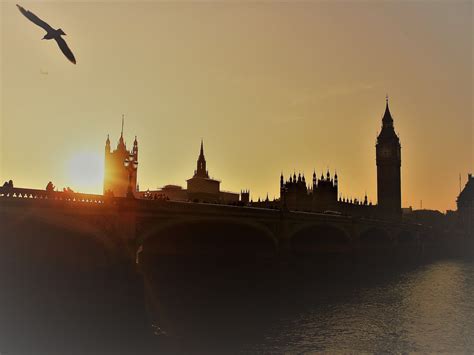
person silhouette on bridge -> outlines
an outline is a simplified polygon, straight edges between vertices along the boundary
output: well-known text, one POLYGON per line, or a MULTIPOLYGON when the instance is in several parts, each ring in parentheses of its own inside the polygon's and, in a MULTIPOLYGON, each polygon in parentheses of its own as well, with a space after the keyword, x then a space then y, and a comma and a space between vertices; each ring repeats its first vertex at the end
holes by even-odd
POLYGON ((49 192, 54 192, 55 187, 54 184, 50 181, 49 181, 46 187, 46 191, 49 192))
POLYGON ((5 181, 5 183, 3 185, 4 188, 12 189, 14 187, 13 185, 13 181, 11 180, 7 181, 9 182, 5 181))

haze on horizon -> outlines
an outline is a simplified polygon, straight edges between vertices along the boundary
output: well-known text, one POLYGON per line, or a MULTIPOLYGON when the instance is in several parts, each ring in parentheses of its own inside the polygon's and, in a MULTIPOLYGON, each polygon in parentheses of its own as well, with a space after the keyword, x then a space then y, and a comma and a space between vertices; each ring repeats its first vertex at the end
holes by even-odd
POLYGON ((66 41, 76 55, 77 65, 71 65, 52 41, 40 41, 45 32, 21 16, 12 0, 1 4, 0 181, 12 179, 16 186, 44 188, 50 179, 59 189, 68 186, 78 191, 102 193, 101 178, 82 181, 76 177, 90 166, 101 166, 107 133, 114 148, 120 135, 121 115, 125 114, 125 138, 129 148, 137 134, 139 145, 139 165, 138 178, 141 190, 175 183, 182 186, 194 171, 202 137, 210 175, 221 180, 223 190, 250 189, 252 198, 279 196, 279 176, 301 171, 307 174, 337 170, 342 196, 360 198, 365 194, 376 204, 375 138, 380 129, 387 92, 395 126, 402 143, 402 205, 434 209, 455 209, 461 172, 464 186, 467 173, 473 171, 473 5, 471 1, 449 1, 378 2, 374 1, 277 3, 269 2, 107 2, 27 1, 19 4, 66 33, 66 41), (77 161, 85 162, 85 168, 77 170, 77 161))

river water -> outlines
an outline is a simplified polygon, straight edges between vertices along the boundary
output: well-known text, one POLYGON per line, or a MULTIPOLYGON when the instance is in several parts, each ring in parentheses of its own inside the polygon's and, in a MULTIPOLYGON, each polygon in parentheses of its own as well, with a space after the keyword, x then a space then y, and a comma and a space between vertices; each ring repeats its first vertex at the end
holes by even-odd
POLYGON ((267 353, 362 352, 380 353, 389 352, 442 352, 447 353, 474 352, 474 262, 470 260, 440 260, 409 267, 370 267, 314 270, 314 266, 296 268, 279 275, 277 279, 262 285, 261 280, 239 280, 231 281, 234 286, 226 295, 230 301, 217 305, 222 294, 217 295, 210 291, 209 283, 201 286, 209 292, 188 296, 194 302, 176 301, 177 294, 172 295, 175 309, 170 311, 170 302, 163 301, 154 311, 159 319, 160 313, 169 315, 166 321, 155 321, 156 338, 165 346, 165 352, 236 353, 267 353), (228 294, 240 290, 248 286, 249 293, 239 293, 230 298, 228 294))
POLYGON ((14 264, 1 272, 14 278, 3 277, 0 298, 0 352, 11 354, 154 354, 161 353, 268 354, 327 352, 331 353, 370 352, 474 353, 474 261, 465 259, 443 259, 409 266, 353 265, 339 266, 333 263, 286 265, 259 269, 250 264, 248 270, 232 270, 232 260, 217 273, 212 263, 204 267, 198 263, 184 266, 178 271, 166 263, 143 271, 143 278, 114 279, 124 272, 104 272, 99 275, 96 268, 90 270, 25 268, 24 264, 14 264), (128 291, 144 289, 147 307, 141 316, 142 296, 128 291))
POLYGON ((0 354, 155 354, 160 353, 271 354, 326 352, 333 353, 364 352, 474 353, 474 263, 472 243, 464 243, 462 248, 471 258, 440 258, 440 254, 457 255, 460 248, 451 248, 456 252, 447 253, 452 242, 424 249, 422 254, 394 253, 376 245, 370 252, 357 254, 357 258, 341 255, 305 254, 274 258, 266 253, 255 255, 255 250, 266 250, 265 245, 256 243, 251 237, 243 238, 240 230, 233 231, 233 238, 187 238, 189 231, 171 238, 178 243, 175 254, 149 243, 138 264, 128 258, 120 258, 101 243, 80 231, 66 231, 59 225, 47 224, 25 215, 0 218, 0 354))
POLYGON ((311 301, 292 307, 263 334, 261 340, 248 346, 247 350, 258 352, 300 352, 322 351, 337 352, 360 351, 377 352, 474 352, 474 263, 463 261, 440 261, 432 264, 421 266, 412 270, 389 275, 374 280, 339 288, 335 292, 323 293, 311 301))

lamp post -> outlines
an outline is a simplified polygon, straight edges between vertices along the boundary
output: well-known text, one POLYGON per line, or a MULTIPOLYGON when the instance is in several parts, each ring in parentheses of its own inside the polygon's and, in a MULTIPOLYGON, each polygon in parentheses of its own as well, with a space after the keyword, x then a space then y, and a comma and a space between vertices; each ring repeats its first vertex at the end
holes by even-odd
POLYGON ((124 160, 124 165, 128 172, 129 176, 129 181, 127 193, 127 198, 134 198, 134 196, 131 181, 132 183, 132 176, 133 172, 137 170, 138 165, 138 161, 136 161, 134 156, 135 155, 131 154, 124 160))

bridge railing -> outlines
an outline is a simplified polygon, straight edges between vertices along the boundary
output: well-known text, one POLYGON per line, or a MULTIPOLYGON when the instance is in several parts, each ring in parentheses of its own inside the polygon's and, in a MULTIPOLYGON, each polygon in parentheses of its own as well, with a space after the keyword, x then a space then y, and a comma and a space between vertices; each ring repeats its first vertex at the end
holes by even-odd
POLYGON ((78 193, 67 191, 50 191, 34 189, 20 188, 4 187, 0 187, 0 199, 30 199, 53 200, 67 201, 85 203, 104 203, 105 199, 103 195, 78 193))

